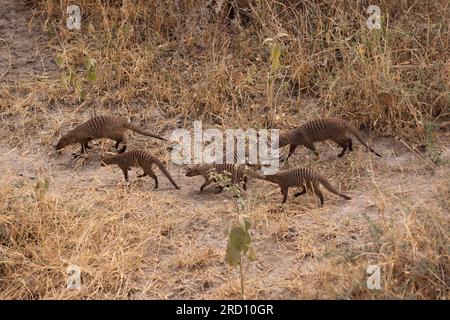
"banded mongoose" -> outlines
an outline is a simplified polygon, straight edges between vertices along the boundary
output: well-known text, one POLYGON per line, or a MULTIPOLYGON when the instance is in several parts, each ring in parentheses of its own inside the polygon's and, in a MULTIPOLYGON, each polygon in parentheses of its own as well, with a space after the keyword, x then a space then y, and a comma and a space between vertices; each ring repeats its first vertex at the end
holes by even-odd
MULTIPOLYGON (((243 182, 243 189, 246 190, 247 186, 248 179, 246 174, 247 170, 246 165, 224 164, 203 164, 199 165, 196 165, 187 169, 186 174, 187 177, 199 176, 201 175, 206 181, 201 185, 200 190, 201 192, 206 187, 213 182, 218 182, 211 175, 212 172, 216 172, 218 174, 222 174, 227 172, 231 175, 230 178, 231 179, 230 184, 237 184, 243 182)), ((220 186, 219 192, 223 192, 223 186, 220 186)))
POLYGON ((177 185, 164 165, 161 161, 149 153, 145 151, 141 150, 132 150, 132 151, 121 153, 114 156, 105 158, 101 160, 101 166, 114 164, 119 166, 122 170, 126 181, 128 181, 128 170, 131 170, 131 167, 141 167, 144 171, 142 175, 138 175, 138 178, 144 177, 148 175, 155 180, 155 189, 158 188, 158 179, 152 168, 153 164, 156 164, 163 173, 168 179, 175 187, 175 188, 180 189, 177 185))
POLYGON ((313 120, 302 125, 283 134, 280 134, 279 141, 279 148, 290 145, 289 153, 286 159, 288 159, 294 152, 298 145, 302 145, 311 150, 318 156, 318 152, 313 143, 328 140, 334 141, 343 148, 342 152, 337 157, 342 157, 347 150, 353 151, 353 146, 350 134, 353 134, 359 142, 365 146, 370 151, 379 157, 382 156, 371 148, 370 148, 358 129, 353 125, 347 121, 339 118, 324 118, 313 120))
POLYGON ((286 202, 288 195, 288 191, 289 187, 303 187, 302 191, 293 195, 296 197, 303 195, 308 191, 315 193, 319 197, 321 206, 324 204, 324 198, 319 186, 321 184, 327 189, 333 193, 348 200, 352 199, 339 191, 331 185, 325 177, 312 169, 308 168, 296 168, 292 169, 284 170, 272 175, 264 175, 248 170, 247 174, 251 177, 272 182, 277 184, 280 186, 283 197, 282 205, 286 202))
POLYGON ((91 148, 88 144, 91 140, 103 138, 108 138, 116 141, 115 147, 118 152, 121 153, 126 151, 126 144, 119 150, 118 148, 120 143, 124 141, 124 131, 128 129, 143 135, 152 137, 166 141, 166 139, 144 130, 132 123, 128 122, 126 118, 107 116, 98 116, 92 118, 86 122, 77 126, 66 134, 62 136, 55 147, 56 150, 60 150, 66 146, 72 144, 81 143, 81 153, 84 153, 86 150, 91 148))

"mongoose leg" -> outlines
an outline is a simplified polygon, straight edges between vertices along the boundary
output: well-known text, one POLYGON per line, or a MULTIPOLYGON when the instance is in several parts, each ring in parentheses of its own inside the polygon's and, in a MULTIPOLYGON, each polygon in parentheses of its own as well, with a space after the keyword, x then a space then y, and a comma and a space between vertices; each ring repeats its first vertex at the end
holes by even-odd
POLYGON ((352 144, 353 146, 352 140, 350 137, 348 140, 348 148, 350 151, 354 151, 353 150, 352 144))
POLYGON ((80 142, 81 148, 79 152, 77 154, 76 152, 72 154, 72 157, 76 159, 80 157, 84 154, 85 154, 87 149, 89 149, 93 148, 88 145, 89 139, 88 141, 84 141, 80 142))
POLYGON ((317 185, 314 190, 315 194, 319 197, 320 201, 320 205, 323 206, 324 204, 324 199, 323 194, 317 185))
POLYGON ((339 158, 343 156, 348 149, 349 145, 349 138, 345 138, 341 139, 333 139, 337 144, 343 148, 341 153, 339 154, 338 155, 339 158))
POLYGON ((283 199, 282 204, 283 204, 287 201, 288 193, 288 188, 282 188, 281 191, 283 195, 283 199))
POLYGON ((295 193, 294 196, 295 197, 297 197, 305 194, 306 192, 306 187, 303 187, 303 190, 300 192, 295 193))
POLYGON ((121 167, 123 168, 120 169, 122 169, 125 179, 125 181, 128 181, 128 168, 121 167))
POLYGON ((158 179, 156 175, 152 169, 150 169, 152 168, 148 169, 144 172, 143 176, 146 175, 147 175, 152 178, 153 178, 155 182, 155 187, 153 188, 157 189, 159 186, 158 179))
POLYGON ((84 148, 85 150, 90 149, 92 149, 91 145, 90 147, 89 145, 89 141, 85 142, 83 142, 84 148))
POLYGON ((281 162, 283 162, 287 160, 291 157, 298 145, 290 144, 289 151, 287 156, 280 155, 279 160, 281 162))
POLYGON ((298 145, 292 144, 290 144, 289 152, 288 155, 285 160, 287 160, 292 156, 296 149, 298 145))
POLYGON ((213 182, 213 181, 209 179, 205 181, 200 188, 200 191, 203 191, 205 187, 206 187, 213 182))
POLYGON ((86 143, 85 142, 81 142, 80 145, 81 145, 80 154, 82 154, 86 153, 86 148, 87 150, 86 145, 86 143))
POLYGON ((244 176, 243 184, 243 188, 245 192, 247 190, 247 186, 248 180, 247 175, 245 178, 244 176))
POLYGON ((343 146, 341 147, 343 148, 341 153, 339 154, 338 155, 339 158, 343 156, 347 150, 348 148, 347 149, 347 144, 346 144, 343 146))
POLYGON ((318 157, 319 157, 319 154, 316 148, 313 143, 307 142, 309 143, 305 143, 305 147, 309 149, 314 152, 315 156, 318 157))
POLYGON ((93 148, 89 146, 89 143, 91 139, 87 138, 80 142, 81 146, 81 150, 80 152, 81 154, 86 153, 87 148, 88 149, 90 149, 93 148))
POLYGON ((158 180, 157 176, 154 174, 153 175, 149 175, 154 179, 155 183, 155 187, 153 188, 157 189, 159 187, 158 180))

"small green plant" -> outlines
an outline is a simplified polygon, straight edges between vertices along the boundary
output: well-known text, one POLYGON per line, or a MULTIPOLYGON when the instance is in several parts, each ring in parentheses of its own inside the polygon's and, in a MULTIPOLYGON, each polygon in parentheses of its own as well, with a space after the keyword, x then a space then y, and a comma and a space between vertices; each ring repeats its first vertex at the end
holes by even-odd
POLYGON ((227 247, 226 252, 226 260, 229 265, 233 267, 238 266, 240 273, 241 295, 242 299, 245 299, 245 282, 243 268, 243 256, 247 256, 250 261, 254 261, 256 257, 254 249, 250 246, 252 239, 249 230, 251 226, 250 217, 243 215, 238 215, 238 223, 234 226, 232 228, 229 234, 227 247))
POLYGON ((274 38, 267 38, 263 41, 263 45, 269 44, 270 48, 270 69, 267 75, 267 89, 266 87, 267 95, 267 99, 269 106, 273 106, 270 123, 273 123, 274 118, 276 113, 275 102, 274 90, 275 80, 281 77, 280 73, 281 67, 281 58, 284 54, 283 49, 283 45, 282 38, 288 37, 288 34, 280 32, 276 34, 274 38))
POLYGON ((70 66, 61 54, 56 57, 56 63, 62 71, 60 78, 67 91, 72 86, 77 94, 79 95, 80 100, 85 100, 87 96, 87 92, 85 83, 91 83, 97 80, 96 64, 96 60, 88 58, 84 60, 84 70, 80 73, 77 72, 74 67, 70 66))
POLYGON ((245 209, 246 202, 243 196, 243 182, 232 184, 232 175, 228 172, 219 173, 213 168, 208 174, 210 179, 214 179, 224 190, 231 192, 236 198, 236 207, 238 215, 237 221, 231 229, 229 233, 225 261, 232 267, 238 266, 240 274, 241 294, 242 299, 245 299, 245 280, 243 268, 243 256, 246 256, 250 261, 254 261, 256 257, 255 251, 253 249, 250 245, 252 239, 249 230, 251 226, 251 222, 249 216, 240 213, 245 209))
POLYGON ((225 171, 221 173, 217 173, 216 169, 211 169, 208 173, 209 178, 215 181, 226 191, 228 191, 238 198, 238 211, 241 207, 242 201, 239 201, 240 198, 242 198, 243 192, 243 182, 236 183, 232 183, 232 174, 229 172, 225 171))
POLYGON ((246 202, 243 196, 243 182, 232 184, 231 173, 227 172, 220 174, 214 171, 210 172, 210 177, 215 179, 225 190, 231 192, 236 198, 236 207, 238 215, 237 223, 232 227, 229 233, 228 242, 226 252, 226 262, 232 267, 238 266, 240 274, 241 294, 242 299, 245 299, 245 280, 243 268, 243 256, 247 256, 250 261, 255 261, 255 252, 251 246, 251 237, 249 230, 251 226, 251 222, 249 217, 240 213, 244 210, 246 202))

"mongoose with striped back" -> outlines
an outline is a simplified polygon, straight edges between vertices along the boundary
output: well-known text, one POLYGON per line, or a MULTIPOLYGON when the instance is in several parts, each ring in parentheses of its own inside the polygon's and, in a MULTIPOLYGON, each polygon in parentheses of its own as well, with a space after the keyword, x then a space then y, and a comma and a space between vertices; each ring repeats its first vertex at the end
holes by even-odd
POLYGON ((81 153, 84 153, 86 150, 91 148, 88 144, 91 140, 104 138, 108 138, 116 141, 115 147, 118 152, 121 153, 126 151, 126 144, 119 150, 119 144, 124 141, 124 131, 128 129, 143 135, 152 137, 166 141, 166 139, 142 129, 132 123, 128 122, 126 118, 109 116, 97 116, 79 125, 61 137, 55 147, 56 150, 60 150, 68 145, 79 143, 81 144, 81 153))
MULTIPOLYGON (((211 175, 212 172, 216 172, 217 174, 230 173, 230 184, 235 184, 243 182, 243 189, 246 190, 247 186, 248 179, 246 174, 247 170, 246 165, 228 164, 201 164, 188 168, 186 171, 186 177, 203 176, 205 182, 201 185, 200 190, 201 192, 206 187, 213 182, 218 182, 211 175)), ((221 185, 219 192, 223 191, 223 187, 221 185)))
POLYGON ((251 170, 247 171, 248 176, 262 180, 270 181, 279 185, 281 189, 281 193, 283 194, 283 198, 282 205, 286 202, 288 195, 288 191, 289 187, 303 187, 303 190, 293 195, 296 197, 303 195, 308 191, 315 193, 319 197, 321 206, 323 206, 324 202, 323 194, 320 189, 320 184, 331 192, 348 200, 352 199, 332 186, 324 176, 310 168, 294 168, 281 171, 275 174, 267 175, 262 175, 251 170))
POLYGON ((347 121, 339 118, 324 118, 313 120, 302 125, 283 134, 280 134, 279 141, 279 147, 290 146, 289 152, 286 158, 287 159, 293 154, 298 145, 302 145, 311 150, 318 156, 318 152, 313 143, 328 140, 334 141, 343 148, 342 152, 337 157, 342 157, 347 150, 353 151, 353 144, 350 135, 351 134, 370 151, 379 157, 381 157, 381 155, 373 150, 368 144, 362 136, 359 130, 353 125, 347 121))
POLYGON ((128 171, 131 170, 131 167, 139 167, 143 169, 143 174, 139 175, 138 178, 144 177, 148 175, 155 180, 155 189, 158 188, 158 179, 152 168, 153 164, 155 164, 175 187, 175 188, 180 189, 176 183, 173 179, 168 171, 160 160, 149 153, 143 150, 134 150, 122 153, 121 153, 111 157, 106 157, 101 160, 101 164, 102 166, 114 164, 119 166, 122 170, 126 181, 128 181, 128 171))

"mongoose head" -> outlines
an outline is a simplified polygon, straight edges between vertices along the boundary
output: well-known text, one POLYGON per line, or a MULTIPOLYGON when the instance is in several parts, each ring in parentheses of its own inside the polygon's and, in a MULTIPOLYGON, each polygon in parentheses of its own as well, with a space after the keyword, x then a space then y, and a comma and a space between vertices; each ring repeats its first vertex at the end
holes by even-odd
POLYGON ((279 137, 279 148, 283 147, 289 144, 289 140, 287 136, 287 134, 280 134, 279 137))
POLYGON ((185 176, 190 177, 197 176, 201 174, 199 168, 200 170, 200 166, 198 165, 196 166, 187 168, 185 176))
POLYGON ((59 150, 71 144, 76 143, 76 141, 74 141, 73 137, 69 135, 63 135, 58 142, 55 147, 56 150, 59 150))
POLYGON ((102 157, 100 161, 102 167, 103 166, 109 165, 113 164, 114 160, 114 157, 102 157))

